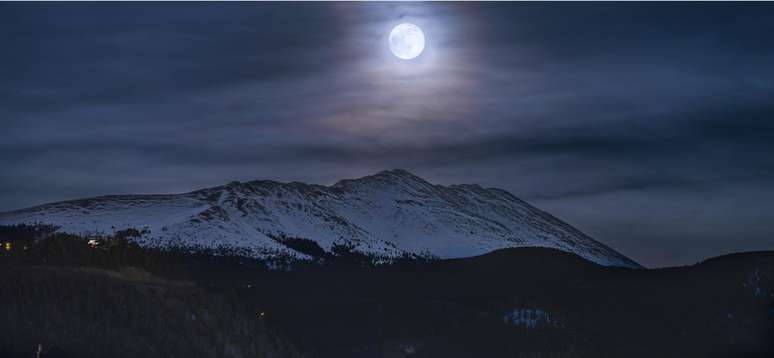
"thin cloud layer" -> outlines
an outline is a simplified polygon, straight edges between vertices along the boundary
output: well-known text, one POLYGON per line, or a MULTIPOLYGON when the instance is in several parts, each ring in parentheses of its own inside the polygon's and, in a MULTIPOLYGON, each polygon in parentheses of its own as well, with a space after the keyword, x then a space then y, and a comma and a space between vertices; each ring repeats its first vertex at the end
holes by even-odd
POLYGON ((324 183, 400 166, 437 183, 473 183, 504 188, 563 219, 649 266, 688 264, 709 256, 744 250, 772 249, 774 235, 769 208, 774 190, 774 128, 771 101, 774 96, 774 51, 767 34, 774 33, 774 7, 767 4, 633 4, 442 4, 438 3, 286 4, 4 4, 0 5, 0 43, 6 54, 0 58, 0 211, 53 201, 104 194, 178 192, 240 180, 263 178, 324 183), (390 55, 385 39, 392 26, 405 20, 421 25, 429 45, 416 62, 404 62, 390 55))

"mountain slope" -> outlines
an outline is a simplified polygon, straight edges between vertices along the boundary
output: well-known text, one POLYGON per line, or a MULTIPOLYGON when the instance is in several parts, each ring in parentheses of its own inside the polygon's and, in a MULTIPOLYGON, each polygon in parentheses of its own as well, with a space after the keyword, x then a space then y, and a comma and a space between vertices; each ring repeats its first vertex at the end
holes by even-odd
POLYGON ((177 195, 130 195, 108 196, 48 204, 0 214, 0 224, 43 223, 59 226, 60 231, 81 234, 108 234, 127 228, 138 228, 143 234, 136 240, 142 245, 153 247, 170 247, 190 249, 225 249, 238 254, 256 257, 287 255, 301 259, 310 257, 286 244, 289 238, 312 240, 322 249, 330 252, 336 247, 387 258, 408 254, 429 255, 445 258, 473 256, 508 247, 548 247, 574 253, 591 261, 610 266, 640 267, 636 263, 550 215, 531 206, 502 189, 484 189, 477 185, 434 185, 403 170, 392 170, 361 178, 341 181, 331 186, 265 181, 239 182, 177 195))

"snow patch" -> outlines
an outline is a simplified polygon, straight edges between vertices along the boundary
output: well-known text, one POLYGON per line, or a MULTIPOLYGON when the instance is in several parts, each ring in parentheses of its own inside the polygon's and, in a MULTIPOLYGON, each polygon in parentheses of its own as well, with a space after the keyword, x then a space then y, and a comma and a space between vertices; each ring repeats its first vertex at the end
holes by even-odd
POLYGON ((558 326, 558 322, 552 319, 550 315, 545 311, 539 309, 527 308, 523 308, 519 309, 516 309, 503 316, 503 321, 507 324, 511 326, 530 328, 535 328, 539 326, 558 326))

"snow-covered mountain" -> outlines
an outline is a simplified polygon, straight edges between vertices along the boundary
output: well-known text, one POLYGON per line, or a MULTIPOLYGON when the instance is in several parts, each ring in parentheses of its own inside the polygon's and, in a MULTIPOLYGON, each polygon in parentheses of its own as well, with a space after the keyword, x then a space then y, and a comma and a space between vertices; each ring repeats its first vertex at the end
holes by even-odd
POLYGON ((142 231, 142 236, 136 239, 141 245, 152 247, 225 250, 255 257, 290 256, 304 259, 310 257, 288 245, 288 238, 313 240, 323 249, 330 252, 336 246, 346 247, 354 251, 388 258, 408 254, 429 255, 445 258, 468 257, 510 247, 548 247, 570 252, 602 265, 634 267, 638 264, 547 213, 535 208, 504 190, 473 185, 434 185, 404 170, 392 170, 357 179, 343 180, 331 186, 311 185, 297 182, 285 183, 258 180, 245 183, 233 182, 226 185, 176 195, 115 195, 54 203, 0 214, 0 225, 24 223, 43 223, 57 226, 60 231, 84 235, 95 234, 111 234, 119 230, 134 228, 142 231))

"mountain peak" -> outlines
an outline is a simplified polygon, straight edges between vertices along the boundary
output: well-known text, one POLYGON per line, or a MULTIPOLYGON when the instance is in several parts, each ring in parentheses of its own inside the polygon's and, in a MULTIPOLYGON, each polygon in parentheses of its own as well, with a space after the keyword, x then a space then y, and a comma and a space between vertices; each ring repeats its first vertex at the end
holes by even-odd
POLYGON ((393 169, 389 170, 384 170, 371 175, 352 179, 347 179, 341 180, 332 186, 336 188, 342 188, 354 186, 367 185, 391 184, 392 185, 405 185, 414 187, 419 186, 431 186, 433 185, 422 178, 403 169, 393 169))
POLYGON ((360 178, 343 180, 331 186, 326 186, 268 181, 237 182, 184 194, 155 196, 123 195, 88 199, 88 208, 78 202, 54 203, 0 215, 0 224, 41 223, 59 227, 60 231, 86 235, 107 234, 128 228, 142 229, 145 235, 137 240, 139 244, 154 247, 174 247, 192 250, 234 250, 243 256, 264 257, 286 255, 307 259, 311 255, 286 238, 311 241, 326 253, 342 246, 377 257, 397 257, 405 255, 429 255, 441 258, 469 257, 509 247, 547 247, 573 253, 603 265, 638 267, 636 263, 550 215, 535 208, 503 190, 485 189, 477 185, 435 185, 403 169, 391 169, 360 178))
POLYGON ((391 175, 403 177, 408 177, 417 178, 419 177, 415 175, 406 170, 398 168, 394 169, 392 169, 380 171, 375 175, 391 175))
POLYGON ((387 178, 396 179, 402 181, 421 183, 431 185, 426 180, 414 174, 402 169, 392 169, 390 170, 381 171, 374 175, 376 177, 383 177, 387 178))

